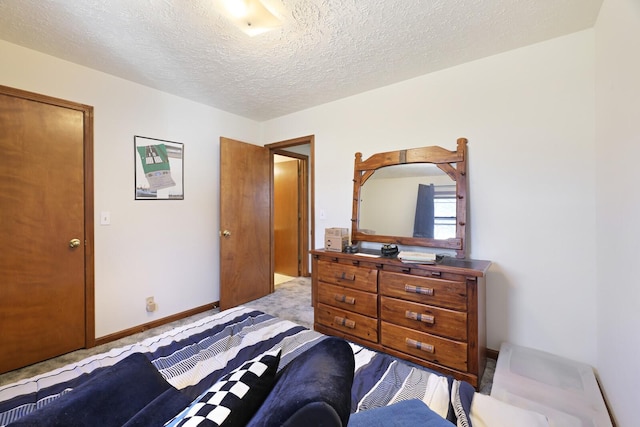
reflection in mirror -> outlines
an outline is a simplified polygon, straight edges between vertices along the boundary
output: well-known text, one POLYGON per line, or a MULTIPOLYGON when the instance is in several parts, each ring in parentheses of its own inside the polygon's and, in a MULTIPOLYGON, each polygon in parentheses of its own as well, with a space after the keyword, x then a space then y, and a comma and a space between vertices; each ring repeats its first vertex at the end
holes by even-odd
POLYGON ((376 170, 361 188, 360 199, 360 231, 367 230, 372 234, 424 238, 447 239, 456 237, 456 211, 455 182, 434 164, 421 163, 389 166, 376 170))

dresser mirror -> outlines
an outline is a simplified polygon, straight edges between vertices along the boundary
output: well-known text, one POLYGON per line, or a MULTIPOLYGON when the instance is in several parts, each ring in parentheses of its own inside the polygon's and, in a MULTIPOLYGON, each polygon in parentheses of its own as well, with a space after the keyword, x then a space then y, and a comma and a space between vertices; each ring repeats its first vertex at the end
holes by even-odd
POLYGON ((354 172, 353 214, 352 219, 352 242, 373 242, 453 250, 458 258, 465 258, 465 232, 467 204, 466 195, 467 191, 466 168, 467 139, 459 138, 456 151, 450 151, 438 146, 434 146, 378 153, 362 161, 362 153, 356 153, 354 172))

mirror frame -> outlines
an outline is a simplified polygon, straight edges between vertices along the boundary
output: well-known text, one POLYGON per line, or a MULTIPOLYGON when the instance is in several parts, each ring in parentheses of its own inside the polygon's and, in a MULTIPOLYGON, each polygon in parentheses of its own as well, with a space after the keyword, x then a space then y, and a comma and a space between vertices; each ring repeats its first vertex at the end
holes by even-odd
POLYGON ((352 228, 351 237, 352 243, 363 242, 377 242, 385 244, 393 244, 455 250, 457 258, 465 258, 465 252, 467 205, 467 138, 458 138, 456 151, 450 151, 438 146, 433 146, 380 153, 375 154, 363 161, 361 152, 355 154, 354 176, 352 228), (448 239, 437 239, 369 234, 361 232, 359 226, 361 188, 376 170, 384 167, 410 163, 432 163, 448 175, 456 184, 456 237, 448 239))

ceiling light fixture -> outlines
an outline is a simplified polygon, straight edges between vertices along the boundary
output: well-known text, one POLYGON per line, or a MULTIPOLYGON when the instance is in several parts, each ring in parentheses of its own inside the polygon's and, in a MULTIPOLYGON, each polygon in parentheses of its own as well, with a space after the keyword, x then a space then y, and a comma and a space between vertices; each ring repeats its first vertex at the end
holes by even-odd
POLYGON ((265 0, 213 0, 213 3, 218 12, 230 21, 243 32, 250 36, 255 36, 282 26, 282 20, 277 10, 265 0))

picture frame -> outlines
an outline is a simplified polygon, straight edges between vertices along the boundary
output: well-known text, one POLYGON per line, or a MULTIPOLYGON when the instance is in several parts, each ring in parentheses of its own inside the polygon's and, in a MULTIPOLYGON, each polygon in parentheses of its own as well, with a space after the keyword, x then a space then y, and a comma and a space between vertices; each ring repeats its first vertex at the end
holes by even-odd
POLYGON ((135 135, 134 140, 134 180, 135 184, 134 188, 135 200, 184 200, 184 144, 172 141, 135 135))

